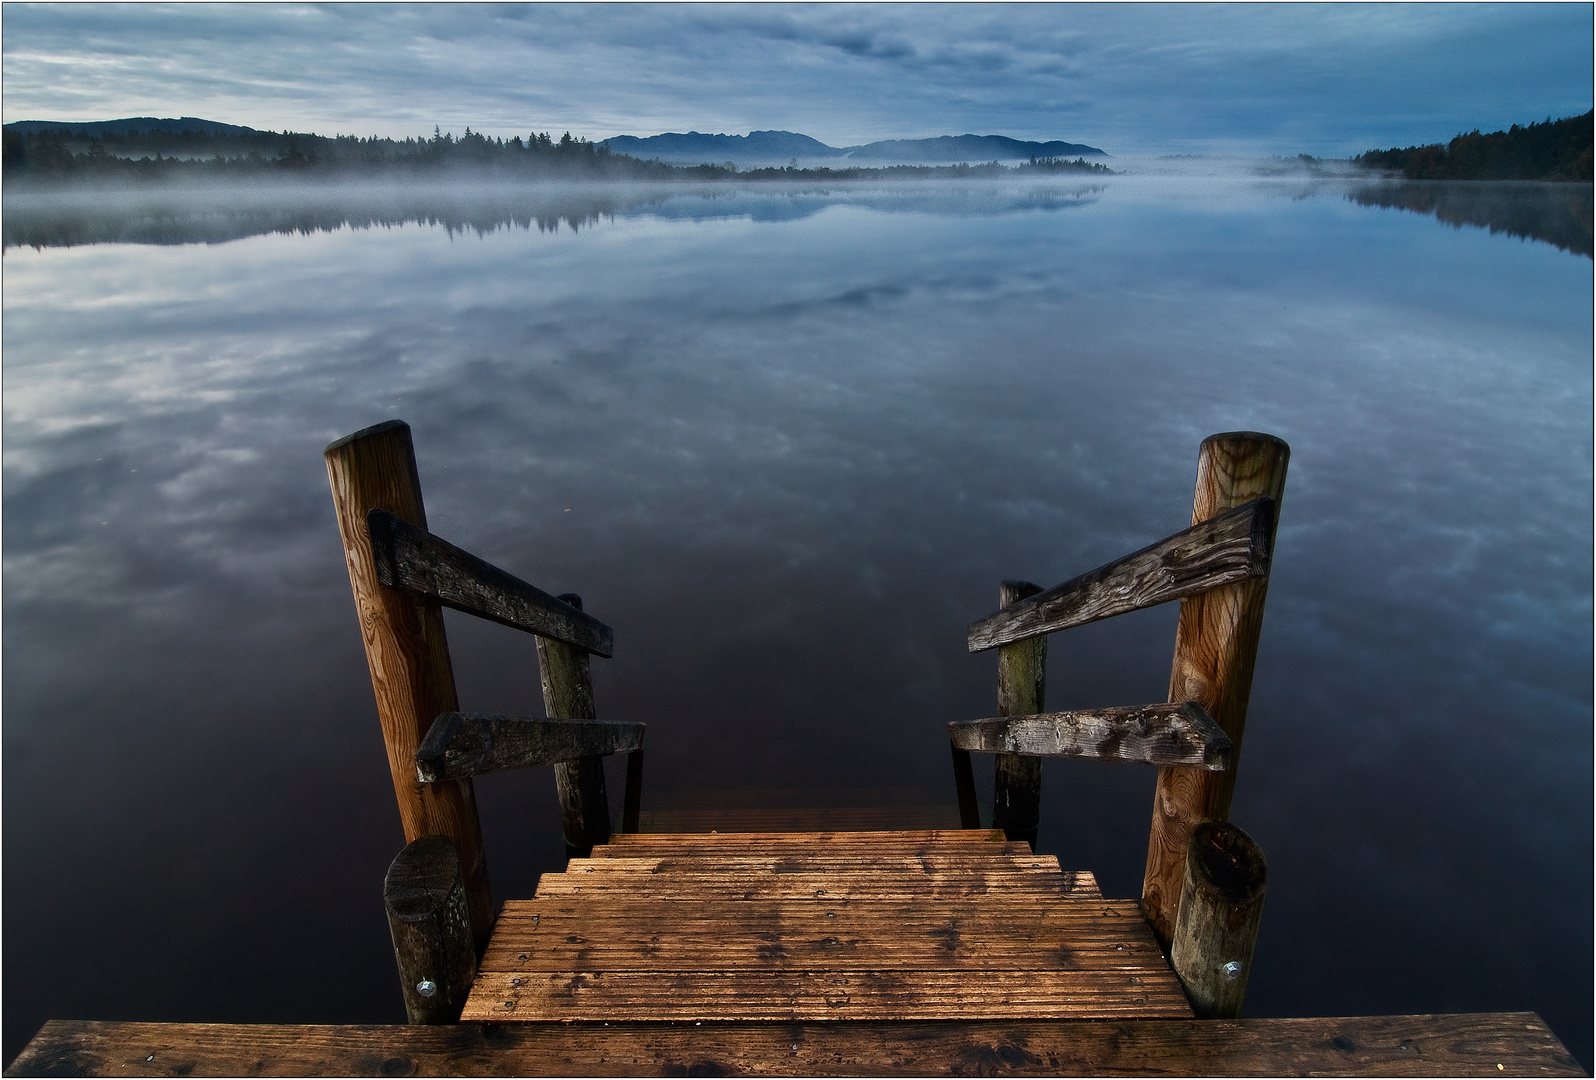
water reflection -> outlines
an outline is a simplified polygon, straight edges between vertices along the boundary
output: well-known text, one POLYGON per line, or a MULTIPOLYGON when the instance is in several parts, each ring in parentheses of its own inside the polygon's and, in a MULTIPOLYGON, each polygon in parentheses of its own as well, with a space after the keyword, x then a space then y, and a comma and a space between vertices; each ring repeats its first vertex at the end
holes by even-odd
POLYGON ((1346 196, 1361 205, 1397 208, 1432 216, 1453 226, 1469 225, 1552 244, 1563 250, 1593 256, 1593 189, 1591 184, 1514 182, 1510 183, 1393 181, 1355 189, 1346 196))
MULTIPOLYGON (((319 452, 328 440, 394 415, 413 424, 433 531, 553 592, 576 590, 617 633, 617 658, 595 666, 600 715, 650 723, 646 808, 689 813, 726 799, 750 809, 953 806, 944 723, 992 709, 993 659, 964 653, 963 626, 991 610, 1003 577, 1055 582, 1174 531, 1189 516, 1195 446, 1209 432, 1249 428, 1279 433, 1294 447, 1235 814, 1271 856, 1272 891, 1248 1006, 1256 1015, 1536 1008, 1588 1062, 1591 1012, 1591 407, 1589 263, 1548 247, 1382 213, 1292 184, 1114 180, 1098 188, 1011 185, 653 193, 609 192, 603 205, 479 201, 467 212, 416 203, 415 212, 484 226, 342 227, 379 204, 305 202, 343 215, 301 231, 216 244, 10 247, 4 256, 4 1039, 13 1053, 46 1017, 391 1022, 400 1018, 379 883, 401 841, 319 452), (586 224, 539 231, 551 213, 586 224)), ((1058 761, 1045 777, 1042 846, 1126 896, 1140 883, 1153 776, 1133 767, 1058 761)), ((1166 689, 1175 610, 1165 607, 1054 638, 1048 700, 1060 709, 1156 701, 1166 689)), ((552 784, 547 772, 483 778, 480 797, 497 894, 526 896, 561 856, 552 784)), ((541 697, 529 644, 512 630, 447 618, 464 707, 534 712, 541 697)))

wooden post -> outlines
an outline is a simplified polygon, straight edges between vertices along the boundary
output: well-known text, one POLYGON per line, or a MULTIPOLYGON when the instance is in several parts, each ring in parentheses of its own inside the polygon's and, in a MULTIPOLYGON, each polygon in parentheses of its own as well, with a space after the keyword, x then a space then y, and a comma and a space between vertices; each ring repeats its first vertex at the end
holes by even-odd
MULTIPOLYGON (((606 843, 612 833, 602 756, 594 755, 555 765, 555 772, 563 830, 568 858, 589 858, 593 845, 606 843)), ((536 635, 536 645, 546 712, 550 718, 597 719, 589 672, 589 655, 586 650, 536 635)), ((557 598, 581 610, 583 604, 578 594, 563 594, 557 598)))
POLYGON ((472 938, 466 896, 454 847, 445 836, 429 835, 408 844, 390 865, 384 884, 384 898, 409 1024, 445 1024, 458 1022, 476 971, 476 953, 472 938))
MULTIPOLYGON (((1181 767, 1162 767, 1158 776, 1142 898, 1143 911, 1161 945, 1167 948, 1173 935, 1187 850, 1194 827, 1201 822, 1228 819, 1239 759, 1268 580, 1267 575, 1223 585, 1181 601, 1168 701, 1196 701, 1232 740, 1229 770, 1217 772, 1181 767)), ((1274 436, 1247 431, 1212 435, 1201 444, 1193 514, 1195 524, 1262 496, 1275 499, 1277 510, 1283 493, 1289 455, 1288 444, 1274 436)))
MULTIPOLYGON (((994 827, 1003 829, 1008 840, 1028 842, 1034 848, 1037 840, 1040 810, 1041 761, 1038 757, 1004 753, 995 756, 994 827)), ((1044 712, 1045 668, 1047 639, 1043 635, 1001 646, 998 651, 998 712, 1000 716, 1028 715, 1044 712)), ((1028 582, 1003 581, 1000 591, 1000 607, 1006 607, 1042 591, 1041 587, 1028 582)))
POLYGON ((623 797, 622 822, 622 831, 628 833, 639 832, 640 807, 644 761, 644 751, 640 749, 629 752, 627 756, 625 786, 623 797))
POLYGON ((485 947, 493 923, 493 903, 472 785, 469 779, 423 784, 418 779, 415 755, 427 730, 439 714, 459 709, 440 606, 432 601, 379 585, 367 531, 367 512, 374 508, 384 509, 421 528, 427 527, 409 427, 397 419, 360 431, 330 444, 324 454, 405 839, 408 843, 428 834, 446 835, 458 853, 476 948, 485 947))
POLYGON ((956 791, 960 813, 961 827, 965 829, 980 829, 980 812, 973 774, 973 767, 970 753, 953 744, 950 739, 950 744, 956 791))
POLYGON ((1238 1019, 1248 981, 1267 884, 1267 867, 1262 852, 1251 838, 1229 822, 1207 822, 1194 828, 1185 866, 1178 916, 1171 949, 1171 962, 1199 1019, 1238 1019))

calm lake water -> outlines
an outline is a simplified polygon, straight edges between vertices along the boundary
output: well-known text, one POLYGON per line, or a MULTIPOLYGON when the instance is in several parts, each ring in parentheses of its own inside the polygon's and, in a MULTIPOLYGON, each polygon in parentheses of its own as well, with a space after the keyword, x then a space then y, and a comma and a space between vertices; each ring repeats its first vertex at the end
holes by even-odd
MULTIPOLYGON (((386 865, 402 844, 320 453, 330 439, 395 416, 412 424, 432 530, 553 592, 576 591, 616 632, 616 659, 594 662, 600 716, 650 723, 644 809, 870 806, 929 814, 954 812, 944 723, 994 711, 995 659, 965 653, 964 626, 994 609, 1003 577, 1053 584, 1186 525, 1199 440, 1213 432, 1253 428, 1286 438, 1292 458, 1233 817, 1269 855, 1271 887, 1248 1005, 1254 1016, 1535 1009, 1592 1065, 1592 280, 1589 188, 1474 187, 1465 196, 1331 180, 1126 176, 1022 183, 619 189, 294 189, 125 200, 7 196, 4 284, 4 1051, 8 1061, 46 1018, 397 1023, 404 1018, 379 895, 386 865)), ((1045 767, 1041 849, 1096 872, 1108 895, 1138 894, 1155 777, 1143 766, 1051 761, 1045 767)), ((1052 708, 1151 703, 1165 696, 1176 610, 1172 605, 1053 637, 1047 695, 1052 708)), ((499 897, 524 896, 562 860, 552 779, 547 770, 479 781, 490 865, 499 897)), ((448 615, 463 708, 541 712, 530 639, 448 615)))

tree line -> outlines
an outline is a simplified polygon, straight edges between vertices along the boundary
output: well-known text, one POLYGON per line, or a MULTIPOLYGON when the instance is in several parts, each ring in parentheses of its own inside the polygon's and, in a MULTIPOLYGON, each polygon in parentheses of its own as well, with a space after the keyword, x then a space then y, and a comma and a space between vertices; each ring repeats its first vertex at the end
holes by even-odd
MULTIPOLYGON (((1013 172, 998 162, 977 165, 798 168, 794 165, 739 170, 734 163, 677 165, 631 157, 567 132, 556 140, 547 131, 504 140, 467 129, 459 138, 435 128, 432 138, 354 137, 266 131, 225 132, 142 130, 88 134, 68 129, 5 130, 3 140, 4 179, 42 186, 79 180, 158 181, 185 178, 238 178, 273 175, 472 175, 493 177, 643 180, 796 179, 839 180, 902 177, 969 177, 1013 172)), ((1055 172, 1068 171, 1111 172, 1106 167, 1079 161, 1035 158, 1017 167, 1021 171, 1055 172)))
POLYGON ((1534 180, 1592 183, 1593 111, 1578 116, 1546 121, 1484 134, 1477 130, 1456 136, 1448 143, 1368 151, 1351 159, 1355 164, 1395 173, 1412 180, 1534 180))

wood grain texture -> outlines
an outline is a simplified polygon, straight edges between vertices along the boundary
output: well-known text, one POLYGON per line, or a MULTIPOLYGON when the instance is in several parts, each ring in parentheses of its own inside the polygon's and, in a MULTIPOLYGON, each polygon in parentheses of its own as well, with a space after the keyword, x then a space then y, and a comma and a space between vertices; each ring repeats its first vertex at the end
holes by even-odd
POLYGON ((990 718, 949 723, 950 737, 956 750, 1086 758, 1221 770, 1227 767, 1231 740, 1195 702, 1187 702, 990 718))
POLYGON ((1079 576, 972 623, 966 632, 969 651, 977 652, 1176 600, 1226 584, 1267 575, 1271 557, 1275 510, 1273 500, 1262 497, 1227 510, 1152 545, 1079 576))
MULTIPOLYGON (((786 845, 739 844, 735 845, 685 846, 642 844, 612 845, 596 846, 590 857, 596 860, 651 857, 664 858, 715 857, 726 855, 777 857, 787 854, 810 854, 807 850, 786 845)), ((947 852, 939 845, 921 844, 858 846, 838 844, 822 852, 829 857, 865 858, 874 856, 916 857, 947 852)), ((983 845, 973 853, 973 857, 1004 856, 1034 856, 1028 844, 1005 842, 1000 844, 983 845)))
POLYGON ((1169 965, 1138 914, 1024 921, 991 917, 950 917, 900 923, 865 912, 845 912, 834 918, 812 917, 783 924, 736 917, 720 921, 582 916, 523 918, 501 921, 482 963, 484 971, 649 970, 952 970, 1114 970, 1167 976, 1169 965))
POLYGON ((864 874, 792 873, 720 878, 716 875, 659 875, 543 874, 536 893, 538 897, 597 895, 632 901, 699 900, 765 900, 825 898, 830 902, 895 900, 945 901, 990 896, 1039 899, 1056 899, 1072 895, 1085 885, 1080 873, 1067 871, 1057 875, 1032 872, 978 872, 904 876, 877 876, 864 874))
POLYGON ((501 769, 531 767, 639 749, 644 738, 645 724, 634 722, 542 718, 475 713, 451 712, 440 715, 430 728, 415 757, 417 777, 424 782, 435 782, 479 775, 501 769))
MULTIPOLYGON (((1040 818, 1041 763, 1038 759, 1013 753, 999 753, 994 764, 994 789, 993 822, 1010 839, 1036 845, 1040 818)), ((998 681, 997 710, 1000 716, 1016 716, 1042 713, 1044 709, 1047 642, 1046 637, 1035 637, 1002 646, 998 653, 998 681)), ((1008 609, 1039 593, 1040 587, 1030 582, 1007 580, 1000 586, 1000 606, 1008 609)))
MULTIPOLYGON (((1249 696, 1268 583, 1267 575, 1227 584, 1182 600, 1168 700, 1197 702, 1232 740, 1230 767, 1220 773, 1181 768, 1159 769, 1143 888, 1143 908, 1161 942, 1167 945, 1173 933, 1191 830, 1202 821, 1227 819, 1243 740, 1249 696)), ((1278 507, 1283 495, 1290 447, 1273 436, 1248 431, 1209 436, 1200 448, 1193 518, 1198 523, 1258 498, 1271 498, 1278 507)))
MULTIPOLYGON (((836 918, 894 920, 903 925, 939 924, 946 919, 968 919, 994 915, 997 909, 979 897, 952 898, 928 907, 920 897, 853 897, 842 895, 761 898, 725 897, 697 897, 666 902, 609 895, 597 897, 570 893, 504 902, 501 919, 533 918, 606 918, 640 920, 751 922, 763 919, 776 923, 828 925, 836 918)), ((1090 876, 1078 871, 1069 896, 1015 896, 1001 905, 1001 917, 1028 922, 1139 916, 1139 904, 1133 900, 1103 898, 1090 876)))
POLYGON ((383 509, 372 509, 367 523, 378 580, 385 586, 405 590, 434 599, 445 606, 584 649, 604 657, 613 656, 613 630, 590 615, 383 509))
POLYGON ((406 1026, 171 1024, 55 1020, 46 1024, 6 1072, 7 1076, 625 1076, 1257 1076, 1583 1076, 1578 1064, 1537 1015, 1510 1013, 1210 1021, 1179 1019, 692 1025, 554 1024, 406 1026))
POLYGON ((656 854, 632 856, 607 856, 569 860, 565 874, 709 874, 724 875, 814 873, 863 873, 914 877, 965 871, 1036 873, 1061 873, 1056 855, 1037 855, 1024 850, 1026 845, 1013 845, 1022 849, 1017 855, 998 852, 958 853, 923 851, 908 853, 854 853, 822 850, 797 856, 767 853, 710 854, 656 854))
POLYGON ((457 1022, 478 968, 466 899, 456 854, 447 838, 431 834, 408 844, 392 862, 385 877, 383 894, 407 1015, 411 1024, 437 1024, 457 1022))
MULTIPOLYGON (((567 855, 585 858, 594 845, 606 843, 612 831, 602 756, 589 755, 555 765, 556 786, 567 855)), ((535 639, 546 713, 549 718, 572 719, 596 719, 587 650, 539 635, 535 639)), ((583 602, 578 594, 563 594, 558 598, 580 612, 583 602)))
POLYGON ((378 583, 367 532, 367 512, 374 508, 384 509, 423 529, 426 522, 410 431, 402 421, 391 421, 353 434, 326 447, 324 456, 405 839, 408 843, 428 834, 447 835, 458 853, 477 947, 484 947, 492 924, 493 903, 472 786, 469 779, 423 785, 416 777, 414 758, 426 730, 438 715, 459 708, 441 612, 437 603, 378 583))
POLYGON ((1250 974, 1267 886, 1267 865, 1261 849, 1246 833, 1228 822, 1206 822, 1193 829, 1169 959, 1198 1017, 1209 1019, 1234 1019, 1240 1016, 1250 974))
POLYGON ((1000 1019, 1063 1017, 1155 1016, 1188 1017, 1192 1014, 1178 985, 1165 969, 1163 976, 1112 971, 1015 972, 990 969, 974 979, 965 972, 901 970, 844 971, 575 971, 527 974, 480 972, 461 1018, 468 1022, 724 1020, 737 1021, 1000 1019))

